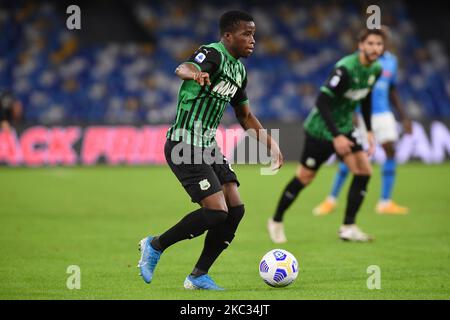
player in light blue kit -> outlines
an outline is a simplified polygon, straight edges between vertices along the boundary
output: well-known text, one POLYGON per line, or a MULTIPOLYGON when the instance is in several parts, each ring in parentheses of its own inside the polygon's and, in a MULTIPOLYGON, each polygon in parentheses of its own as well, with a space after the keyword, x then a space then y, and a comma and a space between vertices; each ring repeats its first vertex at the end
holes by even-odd
MULTIPOLYGON (((383 70, 382 75, 376 83, 372 92, 372 128, 376 140, 383 148, 386 154, 386 160, 382 167, 382 187, 380 199, 375 209, 377 213, 395 215, 404 214, 408 213, 409 209, 398 205, 391 199, 396 173, 395 144, 398 139, 398 134, 396 121, 391 109, 391 105, 395 108, 402 123, 403 127, 405 133, 410 134, 412 130, 410 120, 405 113, 396 88, 398 63, 396 56, 386 50, 383 55, 377 60, 381 63, 383 70)), ((334 211, 337 205, 337 199, 347 176, 349 171, 346 165, 342 161, 339 165, 339 169, 334 179, 332 190, 328 197, 312 211, 316 215, 327 215, 334 211)), ((363 137, 365 133, 365 128, 359 114, 358 121, 358 126, 363 137)))

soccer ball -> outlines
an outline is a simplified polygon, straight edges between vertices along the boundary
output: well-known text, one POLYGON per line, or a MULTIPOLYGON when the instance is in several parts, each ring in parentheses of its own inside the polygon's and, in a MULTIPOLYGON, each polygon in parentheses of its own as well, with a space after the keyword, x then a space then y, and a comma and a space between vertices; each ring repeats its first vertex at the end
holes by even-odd
POLYGON ((296 258, 289 252, 285 250, 281 249, 274 249, 265 254, 261 260, 259 265, 259 269, 260 275, 265 283, 273 287, 284 287, 290 284, 297 278, 298 274, 298 263, 296 258))

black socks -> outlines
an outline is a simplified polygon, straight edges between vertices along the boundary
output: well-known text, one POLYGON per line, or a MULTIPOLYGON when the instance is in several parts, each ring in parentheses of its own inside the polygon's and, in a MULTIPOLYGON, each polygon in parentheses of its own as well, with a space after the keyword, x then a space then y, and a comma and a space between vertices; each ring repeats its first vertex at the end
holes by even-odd
POLYGON ((344 224, 349 225, 355 223, 356 216, 365 196, 367 189, 367 185, 371 176, 361 175, 355 175, 353 179, 348 193, 347 202, 347 206, 345 214, 344 224))
POLYGON ((245 212, 244 205, 229 208, 227 219, 224 222, 209 230, 206 236, 203 250, 197 263, 191 275, 196 277, 208 273, 210 267, 218 257, 228 246, 232 241, 239 224, 245 212))
POLYGON ((294 177, 289 183, 284 190, 278 204, 275 215, 274 214, 273 220, 277 222, 281 222, 283 218, 285 212, 296 198, 298 194, 305 186, 299 181, 297 177, 294 177))
POLYGON ((225 211, 208 209, 206 208, 200 208, 188 214, 175 225, 171 228, 159 236, 154 238, 151 243, 152 247, 157 250, 162 251, 175 243, 185 239, 190 239, 198 236, 202 234, 206 231, 224 222, 227 218, 227 214, 225 211))

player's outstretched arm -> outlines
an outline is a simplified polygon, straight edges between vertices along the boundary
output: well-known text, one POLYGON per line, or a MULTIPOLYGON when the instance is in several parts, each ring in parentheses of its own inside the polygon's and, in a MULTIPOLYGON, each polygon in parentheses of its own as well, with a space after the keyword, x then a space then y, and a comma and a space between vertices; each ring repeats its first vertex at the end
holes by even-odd
POLYGON ((405 133, 410 134, 412 133, 412 126, 411 121, 408 116, 402 103, 398 92, 395 86, 390 86, 389 95, 390 101, 397 111, 405 133))
POLYGON ((236 116, 240 124, 248 133, 259 141, 265 144, 270 151, 274 161, 272 170, 278 170, 282 165, 284 161, 283 156, 278 145, 275 141, 267 132, 263 127, 257 118, 251 113, 250 108, 248 102, 234 108, 236 116))
POLYGON ((195 66, 195 65, 188 63, 183 63, 176 68, 175 73, 175 74, 183 80, 192 80, 196 81, 199 85, 203 86, 204 84, 211 85, 210 79, 209 77, 209 73, 198 70, 195 66))

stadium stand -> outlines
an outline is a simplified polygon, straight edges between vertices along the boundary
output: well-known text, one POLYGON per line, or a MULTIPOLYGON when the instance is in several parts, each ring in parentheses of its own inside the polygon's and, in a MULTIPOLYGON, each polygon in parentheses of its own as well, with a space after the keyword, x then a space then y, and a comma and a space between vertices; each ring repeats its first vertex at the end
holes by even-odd
MULTIPOLYGON (((67 15, 61 5, 54 2, 8 1, 0 8, 0 29, 5 30, 0 38, 0 88, 11 88, 23 105, 25 122, 35 124, 97 123, 118 124, 168 123, 173 121, 179 81, 173 73, 177 65, 190 55, 200 44, 214 42, 218 39, 218 17, 229 8, 242 8, 253 14, 257 24, 257 47, 253 56, 244 61, 249 73, 248 92, 252 108, 261 120, 296 121, 305 117, 314 104, 318 88, 338 58, 354 50, 354 38, 366 16, 364 3, 346 1, 339 4, 331 1, 306 2, 300 5, 285 0, 280 3, 266 2, 242 5, 218 0, 213 5, 205 1, 148 1, 129 1, 129 8, 135 23, 146 36, 138 40, 90 43, 83 42, 83 32, 66 29, 67 15)), ((408 5, 402 1, 383 3, 383 22, 391 27, 395 52, 400 60, 399 90, 412 118, 450 118, 450 74, 448 57, 444 44, 439 41, 423 41, 419 36, 414 23, 408 14, 408 5)), ((232 121, 233 115, 231 107, 225 115, 225 121, 232 121)))

